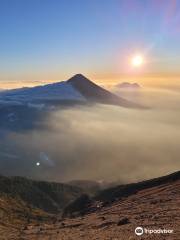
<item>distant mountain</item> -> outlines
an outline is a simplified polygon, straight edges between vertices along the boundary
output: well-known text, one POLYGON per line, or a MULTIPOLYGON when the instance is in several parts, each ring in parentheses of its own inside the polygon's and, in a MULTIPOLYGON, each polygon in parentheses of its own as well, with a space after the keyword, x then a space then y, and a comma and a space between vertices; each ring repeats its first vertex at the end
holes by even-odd
POLYGON ((105 104, 109 104, 121 106, 126 107, 132 107, 138 108, 142 106, 124 99, 99 86, 88 79, 81 74, 78 74, 76 75, 67 81, 69 83, 79 92, 88 100, 105 104))
POLYGON ((45 127, 44 123, 51 113, 53 111, 59 110, 59 106, 62 110, 62 108, 71 107, 78 105, 86 105, 90 106, 97 103, 115 105, 123 107, 132 108, 140 108, 145 109, 142 105, 134 103, 116 95, 97 85, 82 75, 78 74, 67 80, 67 81, 28 88, 23 88, 11 90, 0 92, 0 129, 4 130, 6 129, 10 129, 14 131, 24 130, 28 130, 36 128, 45 127))
POLYGON ((43 107, 42 104, 46 104, 51 102, 56 103, 62 104, 66 102, 82 102, 80 103, 92 102, 106 104, 118 105, 119 106, 137 108, 142 107, 137 104, 124 99, 112 93, 97 85, 85 77, 81 74, 77 74, 66 81, 50 84, 42 86, 38 86, 30 88, 24 88, 11 90, 0 93, 0 104, 12 105, 13 104, 17 105, 28 104, 28 105, 41 104, 40 108, 43 107))
POLYGON ((142 87, 137 83, 131 83, 127 82, 123 82, 121 83, 116 85, 116 87, 120 88, 129 89, 139 89, 142 87))

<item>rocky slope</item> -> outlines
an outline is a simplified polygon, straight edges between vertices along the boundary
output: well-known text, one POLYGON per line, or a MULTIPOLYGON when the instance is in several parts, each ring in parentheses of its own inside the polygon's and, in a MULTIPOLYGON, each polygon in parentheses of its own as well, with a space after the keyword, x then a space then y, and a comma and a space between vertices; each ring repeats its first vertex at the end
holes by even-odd
MULTIPOLYGON (((130 185, 124 186, 124 192, 122 197, 122 186, 119 188, 113 188, 107 193, 114 196, 114 189, 116 193, 116 198, 110 198, 105 202, 105 192, 103 192, 103 200, 101 194, 99 195, 88 203, 89 205, 86 213, 77 217, 61 219, 59 215, 45 216, 45 213, 39 211, 40 220, 30 220, 28 222, 22 219, 17 226, 13 222, 17 217, 17 212, 8 223, 1 220, 0 227, 1 239, 7 239, 42 240, 65 240, 76 239, 80 240, 89 239, 93 240, 98 239, 106 240, 113 239, 111 240, 144 239, 169 239, 178 240, 180 236, 180 171, 171 175, 165 177, 130 185), (165 229, 169 230, 173 230, 173 233, 159 234, 152 233, 147 234, 145 233, 141 236, 136 236, 134 232, 135 228, 139 226, 151 230, 165 229), (129 186, 132 188, 137 189, 134 191, 129 191, 129 186), (10 224, 12 228, 8 228, 10 224), (129 194, 124 194, 126 192, 129 194)), ((13 206, 22 213, 23 205, 19 204, 19 207, 13 206)), ((7 202, 6 210, 10 208, 10 206, 7 202)), ((38 212, 34 210, 30 212, 34 214, 38 212)), ((2 201, 0 201, 0 205, 2 209, 2 201)), ((10 210, 6 214, 14 211, 10 210)))

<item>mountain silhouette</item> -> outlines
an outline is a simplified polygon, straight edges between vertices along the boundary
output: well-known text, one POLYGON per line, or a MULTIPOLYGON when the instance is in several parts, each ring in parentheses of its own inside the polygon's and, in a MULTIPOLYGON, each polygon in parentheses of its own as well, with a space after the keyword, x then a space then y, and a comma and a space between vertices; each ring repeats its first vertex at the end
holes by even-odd
POLYGON ((79 92, 88 100, 105 104, 120 105, 118 106, 129 107, 136 107, 138 108, 142 106, 124 99, 99 86, 81 74, 77 74, 75 75, 67 81, 69 83, 79 92))
POLYGON ((50 84, 28 88, 12 89, 14 90, 5 91, 0 94, 0 103, 5 104, 18 104, 45 103, 45 104, 54 102, 62 104, 68 101, 73 103, 77 101, 81 103, 90 102, 106 104, 116 105, 124 107, 135 108, 142 108, 140 105, 124 99, 99 86, 81 74, 77 74, 70 78, 69 80, 50 84))

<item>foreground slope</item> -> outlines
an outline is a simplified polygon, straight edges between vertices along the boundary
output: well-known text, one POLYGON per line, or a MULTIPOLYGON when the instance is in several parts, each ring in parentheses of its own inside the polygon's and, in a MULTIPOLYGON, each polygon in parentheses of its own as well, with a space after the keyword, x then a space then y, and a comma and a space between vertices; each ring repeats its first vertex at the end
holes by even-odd
MULTIPOLYGON (((73 218, 69 218, 52 220, 39 222, 31 222, 22 230, 20 235, 13 234, 9 237, 3 239, 7 239, 46 240, 67 240, 74 239, 80 240, 89 239, 93 240, 97 239, 106 240, 149 239, 155 239, 164 240, 169 239, 178 240, 180 236, 180 171, 171 175, 153 180, 139 183, 133 185, 133 188, 138 190, 129 192, 129 185, 125 186, 123 192, 127 191, 128 194, 121 194, 121 188, 119 188, 119 194, 117 198, 113 199, 109 198, 105 205, 105 201, 106 197, 103 191, 103 200, 99 195, 91 201, 87 207, 87 212, 80 216, 73 218), (145 234, 140 237, 136 236, 134 232, 135 228, 139 226, 149 229, 170 229, 174 231, 172 234, 145 234)), ((112 194, 114 197, 114 189, 117 193, 117 188, 111 188, 106 196, 112 194)))
POLYGON ((0 239, 3 240, 9 239, 16 240, 22 239, 21 237, 24 231, 29 224, 31 224, 35 225, 51 221, 54 219, 54 216, 43 211, 37 208, 35 208, 30 205, 29 205, 23 201, 19 198, 10 197, 9 195, 1 193, 0 196, 0 239))

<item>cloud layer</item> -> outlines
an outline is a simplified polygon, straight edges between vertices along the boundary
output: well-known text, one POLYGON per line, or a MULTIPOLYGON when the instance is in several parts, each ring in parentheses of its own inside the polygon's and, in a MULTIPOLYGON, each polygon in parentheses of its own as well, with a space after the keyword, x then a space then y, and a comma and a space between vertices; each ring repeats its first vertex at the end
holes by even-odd
POLYGON ((45 121, 45 128, 31 130, 19 133, 11 132, 1 133, 1 149, 0 154, 1 170, 1 174, 16 175, 21 175, 38 179, 58 181, 66 181, 74 179, 85 179, 130 182, 154 177, 162 175, 178 170, 180 166, 179 158, 180 154, 179 141, 180 143, 180 114, 179 110, 180 102, 180 96, 178 92, 174 92, 158 90, 141 90, 135 93, 133 92, 121 92, 121 94, 129 99, 148 105, 151 109, 143 110, 128 109, 115 106, 100 105, 84 107, 85 106, 62 109, 51 113, 45 121), (40 161, 39 167, 35 164, 40 161))

